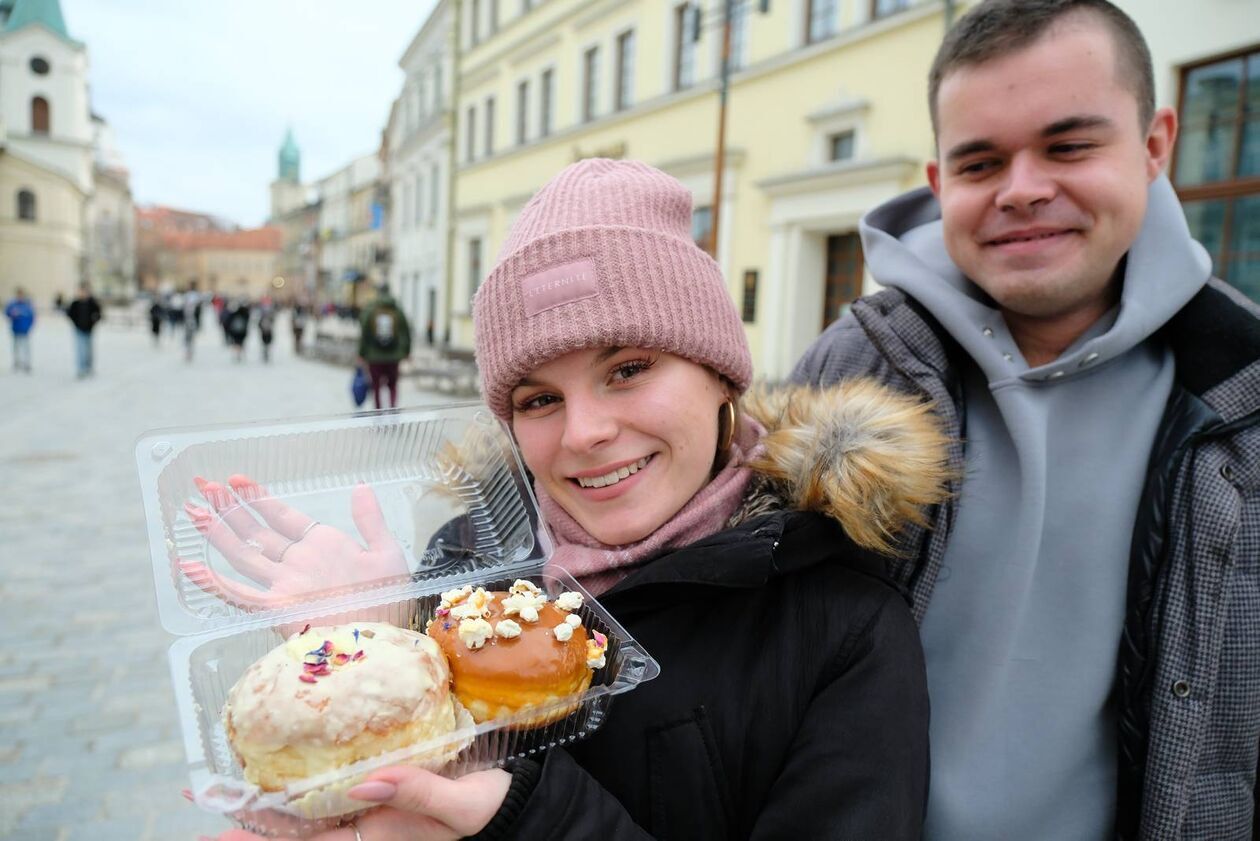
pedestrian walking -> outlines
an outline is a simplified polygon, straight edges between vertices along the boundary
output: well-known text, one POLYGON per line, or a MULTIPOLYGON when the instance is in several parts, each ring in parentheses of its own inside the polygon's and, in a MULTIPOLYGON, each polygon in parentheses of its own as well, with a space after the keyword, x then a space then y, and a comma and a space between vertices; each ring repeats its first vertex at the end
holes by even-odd
POLYGON ((411 341, 411 331, 407 318, 393 298, 387 285, 383 284, 378 289, 376 297, 363 311, 360 322, 361 332, 358 353, 361 364, 366 363, 371 380, 376 409, 382 408, 382 388, 388 389, 389 408, 397 407, 399 364, 410 355, 411 341))
POLYGON ((273 300, 268 296, 264 296, 259 303, 257 324, 262 348, 262 359, 265 364, 270 362, 270 350, 274 336, 275 306, 273 300))
POLYGON ((88 282, 82 282, 79 286, 77 295, 66 308, 66 313, 74 327, 76 354, 77 378, 82 379, 94 374, 93 331, 103 315, 98 301, 92 294, 88 282))
POLYGON ((202 302, 196 283, 192 282, 183 294, 181 305, 181 320, 183 328, 184 352, 186 361, 191 362, 193 358, 195 340, 200 327, 202 302))
MULTIPOLYGON (((548 562, 573 574, 660 661, 660 676, 621 697, 599 729, 585 739, 453 781, 412 766, 378 769, 348 795, 378 808, 311 841, 403 841, 471 836, 510 839, 843 839, 918 841, 927 789, 928 700, 918 632, 903 595, 879 577, 886 540, 942 496, 948 447, 926 403, 865 383, 822 392, 801 388, 740 403, 753 375, 747 339, 717 263, 691 241, 691 190, 642 162, 588 159, 563 170, 523 210, 473 304, 480 382, 490 410, 511 429, 556 547, 548 562)), ((232 487, 203 485, 204 496, 227 513, 219 527, 210 512, 194 510, 194 521, 235 566, 266 582, 317 575, 334 587, 377 560, 403 556, 373 542, 373 555, 339 531, 270 501, 260 521, 230 508, 264 495, 241 476, 232 487), (281 537, 296 524, 298 540, 281 537)), ((371 490, 361 485, 355 510, 372 511, 371 490)), ((249 595, 236 581, 218 591, 249 595)), ((232 830, 221 841, 258 838, 232 830)))
POLYGON ((1213 275, 1210 256, 1188 231, 1185 211, 1165 173, 1178 131, 1175 110, 1156 107, 1150 50, 1133 20, 1107 0, 982 0, 953 27, 940 46, 927 83, 938 156, 927 164, 928 185, 872 209, 860 223, 866 265, 882 288, 822 333, 802 359, 793 378, 820 387, 853 377, 874 378, 930 400, 956 440, 959 482, 926 529, 910 534, 891 570, 911 597, 925 647, 932 711, 931 788, 924 836, 931 841, 1122 839, 1126 841, 1242 841, 1257 838, 1260 700, 1260 309, 1213 275))
POLYGON ((14 298, 5 306, 5 315, 9 319, 13 340, 13 371, 31 373, 30 333, 35 322, 35 310, 23 287, 16 287, 14 298))
POLYGON ((224 315, 224 330, 233 354, 234 362, 242 362, 244 358, 244 347, 250 323, 250 307, 247 301, 242 298, 238 298, 229 303, 225 308, 224 315))
POLYGON ((159 298, 155 295, 149 309, 149 316, 151 333, 154 347, 159 346, 162 323, 164 319, 165 310, 159 298))
POLYGON ((291 326, 293 341, 294 354, 298 356, 302 355, 302 347, 303 337, 309 317, 309 311, 307 306, 299 302, 294 304, 292 309, 291 326))

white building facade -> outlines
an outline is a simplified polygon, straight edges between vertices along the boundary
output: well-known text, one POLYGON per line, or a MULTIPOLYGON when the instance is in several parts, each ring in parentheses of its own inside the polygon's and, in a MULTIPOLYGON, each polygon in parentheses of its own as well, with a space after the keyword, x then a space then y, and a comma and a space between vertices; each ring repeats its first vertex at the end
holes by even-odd
POLYGON ((448 295, 446 270, 448 241, 452 82, 454 74, 452 32, 454 9, 453 0, 440 0, 398 62, 406 78, 392 109, 384 141, 388 209, 386 226, 390 262, 387 280, 407 314, 417 339, 431 343, 442 341, 447 334, 448 295))
POLYGON ((357 302, 362 285, 383 280, 376 271, 377 259, 384 244, 381 215, 376 199, 381 173, 380 158, 375 154, 368 154, 358 158, 316 183, 319 207, 319 296, 321 300, 350 304, 357 302))

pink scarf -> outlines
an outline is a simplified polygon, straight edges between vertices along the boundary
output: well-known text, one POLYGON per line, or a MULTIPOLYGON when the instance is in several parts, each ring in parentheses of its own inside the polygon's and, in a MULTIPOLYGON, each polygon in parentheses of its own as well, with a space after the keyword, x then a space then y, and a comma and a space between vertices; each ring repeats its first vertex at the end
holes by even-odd
POLYGON ((547 565, 561 568, 577 578, 590 593, 597 596, 609 589, 636 568, 670 550, 688 545, 723 529, 742 501, 752 473, 744 464, 759 453, 766 430, 754 420, 742 415, 739 432, 732 444, 728 461, 707 485, 703 487, 667 522, 638 542, 613 547, 598 542, 535 482, 535 489, 544 519, 551 529, 557 547, 547 565))

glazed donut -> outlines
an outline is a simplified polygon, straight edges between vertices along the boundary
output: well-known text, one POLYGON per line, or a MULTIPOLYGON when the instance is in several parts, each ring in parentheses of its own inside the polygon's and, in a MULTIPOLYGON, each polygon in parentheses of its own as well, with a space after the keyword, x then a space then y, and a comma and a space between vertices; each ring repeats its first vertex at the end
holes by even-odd
MULTIPOLYGON (((580 593, 565 593, 552 603, 533 583, 519 579, 508 592, 492 592, 468 586, 442 594, 442 602, 426 629, 449 660, 453 692, 477 722, 504 718, 584 692, 590 685, 594 669, 604 666, 607 640, 600 632, 588 633, 577 612, 583 602, 580 593)), ((560 719, 578 709, 580 701, 513 723, 517 727, 538 727, 560 719)))
POLYGON ((249 667, 230 690, 223 714, 228 740, 243 769, 245 779, 266 791, 283 790, 287 784, 385 753, 452 733, 466 716, 449 694, 449 669, 435 641, 422 634, 383 623, 360 623, 310 629, 295 634, 249 667))

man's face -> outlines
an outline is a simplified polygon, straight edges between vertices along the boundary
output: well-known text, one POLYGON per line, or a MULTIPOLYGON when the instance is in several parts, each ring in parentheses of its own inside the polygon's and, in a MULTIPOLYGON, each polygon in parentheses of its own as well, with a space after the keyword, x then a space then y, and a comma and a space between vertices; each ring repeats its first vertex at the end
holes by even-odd
POLYGON ((1055 319, 1088 310, 1106 300, 1115 268, 1136 237, 1146 212, 1148 184, 1161 172, 1175 136, 1176 116, 1166 108, 1157 114, 1149 131, 1140 125, 1138 99, 1118 76, 1114 41, 1104 24, 1086 16, 1062 21, 1027 48, 979 65, 958 68, 943 78, 938 94, 938 160, 928 164, 928 179, 941 204, 945 241, 954 263, 1005 310, 1035 319, 1055 319))

